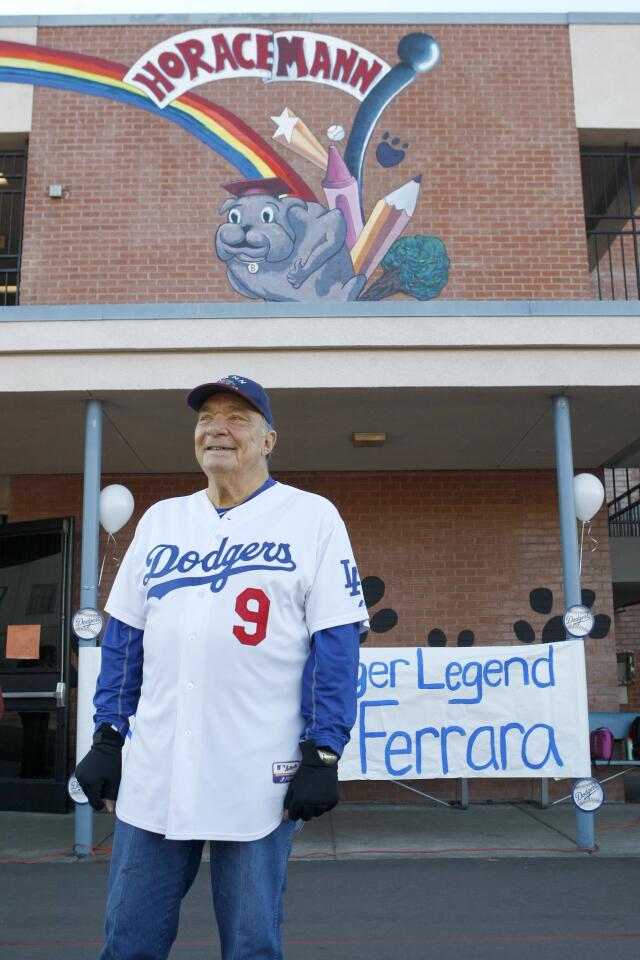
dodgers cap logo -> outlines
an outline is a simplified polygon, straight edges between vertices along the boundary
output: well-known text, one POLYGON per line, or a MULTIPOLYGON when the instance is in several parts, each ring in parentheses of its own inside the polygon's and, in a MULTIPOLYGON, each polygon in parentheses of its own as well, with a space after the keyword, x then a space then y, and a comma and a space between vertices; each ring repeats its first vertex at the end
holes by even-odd
POLYGON ((224 392, 238 395, 242 397, 263 415, 265 419, 271 427, 275 428, 274 419, 271 411, 267 393, 260 384, 248 378, 230 374, 214 382, 206 383, 200 385, 191 390, 186 399, 189 406, 198 412, 207 398, 215 393, 224 392))

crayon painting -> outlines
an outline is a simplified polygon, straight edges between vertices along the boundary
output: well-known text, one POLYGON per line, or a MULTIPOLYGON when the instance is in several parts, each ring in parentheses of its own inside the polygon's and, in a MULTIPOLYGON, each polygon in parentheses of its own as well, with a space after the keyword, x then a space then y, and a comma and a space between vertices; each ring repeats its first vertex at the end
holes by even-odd
POLYGON ((401 135, 382 124, 388 106, 415 84, 424 85, 441 58, 438 42, 426 33, 409 33, 400 37, 391 63, 369 50, 342 38, 300 30, 273 32, 267 29, 222 27, 216 31, 196 29, 171 36, 142 54, 132 67, 97 57, 0 40, 0 81, 25 83, 89 94, 134 106, 176 124, 208 146, 233 173, 221 181, 214 249, 231 291, 253 301, 353 301, 403 297, 426 301, 438 297, 448 282, 450 261, 441 238, 411 230, 416 208, 428 204, 428 170, 412 169, 410 130, 401 135), (224 103, 225 81, 264 85, 272 106, 262 120, 249 123, 224 103), (389 171, 391 188, 375 193, 365 183, 373 171, 389 171), (206 98, 191 92, 199 85, 208 85, 206 98), (341 106, 352 97, 358 102, 355 112, 341 106), (218 81, 222 102, 209 98, 218 81), (305 94, 300 112, 295 107, 300 87, 305 94), (317 95, 310 101, 308 83, 317 84, 317 95))

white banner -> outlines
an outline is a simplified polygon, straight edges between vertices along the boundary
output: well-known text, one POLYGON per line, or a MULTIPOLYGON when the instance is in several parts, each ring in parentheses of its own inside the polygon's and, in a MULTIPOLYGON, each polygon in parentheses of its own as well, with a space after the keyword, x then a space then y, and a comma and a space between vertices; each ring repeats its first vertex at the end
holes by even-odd
POLYGON ((361 46, 332 36, 297 30, 276 33, 266 30, 247 27, 243 28, 199 29, 187 31, 164 40, 143 54, 124 76, 125 82, 144 92, 161 108, 194 87, 217 80, 251 76, 270 82, 293 80, 328 84, 362 101, 366 95, 391 69, 388 63, 361 46))
POLYGON ((339 766, 340 780, 418 779, 492 777, 538 777, 577 778, 591 775, 584 643, 578 640, 520 648, 506 647, 458 648, 362 648, 358 682, 358 718, 339 766))

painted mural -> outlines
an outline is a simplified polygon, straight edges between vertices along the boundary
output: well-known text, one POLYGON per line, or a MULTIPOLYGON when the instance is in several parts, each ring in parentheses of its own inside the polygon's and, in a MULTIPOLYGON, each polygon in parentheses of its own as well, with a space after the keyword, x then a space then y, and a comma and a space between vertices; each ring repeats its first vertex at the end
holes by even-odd
MULTIPOLYGON (((305 31, 280 31, 252 28, 194 29, 171 37, 144 53, 132 67, 93 57, 36 46, 0 41, 0 81, 25 83, 71 90, 126 103, 168 119, 205 143, 232 167, 237 176, 221 183, 220 221, 215 232, 215 254, 224 265, 230 288, 247 299, 259 301, 358 301, 403 296, 425 301, 439 296, 448 281, 449 261, 443 241, 438 237, 411 233, 411 221, 422 195, 424 171, 399 172, 397 186, 366 210, 362 199, 366 155, 388 105, 408 87, 437 66, 441 53, 435 39, 424 33, 410 33, 400 38, 397 49, 398 62, 391 66, 369 50, 339 38, 305 31), (195 86, 239 77, 255 77, 257 82, 273 84, 274 106, 270 130, 259 132, 220 104, 191 92, 195 86), (360 101, 350 131, 336 119, 323 131, 314 130, 279 97, 283 82, 325 84, 360 101)), ((410 143, 381 126, 369 161, 389 170, 406 163, 410 143)))

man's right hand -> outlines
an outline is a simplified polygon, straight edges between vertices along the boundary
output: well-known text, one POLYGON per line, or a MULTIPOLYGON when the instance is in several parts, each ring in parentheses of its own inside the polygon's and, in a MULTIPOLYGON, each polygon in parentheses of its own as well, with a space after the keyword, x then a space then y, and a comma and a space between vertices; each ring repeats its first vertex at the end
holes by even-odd
POLYGON ((111 812, 118 793, 121 776, 121 755, 124 739, 111 725, 105 723, 95 732, 91 749, 78 765, 74 774, 93 808, 98 811, 103 809, 107 800, 107 810, 111 812))

